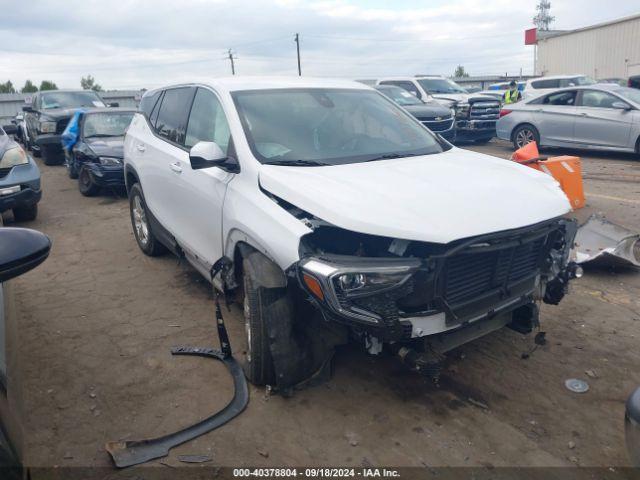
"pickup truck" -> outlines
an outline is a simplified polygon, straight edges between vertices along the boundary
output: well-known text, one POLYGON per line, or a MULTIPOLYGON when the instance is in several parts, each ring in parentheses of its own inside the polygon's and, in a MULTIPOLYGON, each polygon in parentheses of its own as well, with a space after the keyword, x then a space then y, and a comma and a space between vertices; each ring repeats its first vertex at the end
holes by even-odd
POLYGON ((387 349, 416 371, 433 371, 446 351, 507 325, 524 334, 538 327, 538 302, 559 303, 579 269, 568 259, 575 235, 575 222, 564 217, 571 209, 566 197, 552 177, 506 160, 458 149, 431 132, 409 113, 372 88, 355 82, 328 79, 236 77, 203 84, 179 84, 146 92, 126 134, 124 145, 125 174, 133 233, 140 249, 152 257, 168 250, 185 259, 217 288, 242 306, 246 336, 245 372, 251 382, 286 389, 326 370, 336 346, 354 340, 373 355, 387 349))
POLYGON ((501 102, 493 97, 479 94, 471 94, 451 80, 440 76, 421 76, 417 77, 400 77, 386 78, 378 80, 378 85, 394 85, 403 88, 424 101, 432 97, 442 104, 455 110, 456 117, 457 141, 472 141, 476 143, 486 143, 496 136, 496 123, 499 117, 501 102))
POLYGON ((102 99, 94 92, 90 90, 54 90, 37 92, 33 95, 31 104, 24 106, 25 120, 28 135, 26 147, 32 150, 35 156, 42 156, 43 162, 47 165, 61 164, 65 159, 61 142, 61 136, 77 108, 106 107, 102 99))

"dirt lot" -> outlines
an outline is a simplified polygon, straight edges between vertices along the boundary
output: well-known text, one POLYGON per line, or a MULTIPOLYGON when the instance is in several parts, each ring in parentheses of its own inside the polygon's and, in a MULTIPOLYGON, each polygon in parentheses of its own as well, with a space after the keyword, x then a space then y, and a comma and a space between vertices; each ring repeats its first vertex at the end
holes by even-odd
MULTIPOLYGON (((210 454, 215 465, 291 465, 500 466, 627 465, 622 424, 625 398, 640 381, 640 274, 636 271, 589 270, 559 307, 543 307, 542 323, 549 342, 523 361, 521 354, 533 347, 533 336, 524 337, 506 328, 455 351, 438 387, 403 369, 394 357, 372 357, 352 346, 338 351, 333 379, 325 385, 298 392, 291 398, 267 397, 263 390, 252 388, 249 409, 226 426, 172 451, 159 468, 178 465, 178 454, 210 454), (588 379, 591 390, 581 395, 566 391, 563 380, 573 377, 588 379), (587 377, 586 370, 592 370, 597 378, 587 377)), ((83 198, 63 167, 42 167, 44 190, 39 219, 27 226, 46 232, 54 242, 48 262, 16 281, 22 329, 28 445, 25 462, 31 466, 110 466, 110 460, 103 447, 106 440, 146 438, 170 432, 220 409, 231 397, 231 381, 223 367, 209 360, 171 357, 168 349, 176 344, 217 345, 210 288, 192 269, 169 255, 155 259, 143 256, 134 241, 125 198, 114 196, 83 198)), ((585 155, 583 165, 589 206, 579 214, 581 218, 594 211, 604 211, 609 219, 640 231, 640 163, 629 155, 585 155)), ((226 315, 232 343, 239 344, 242 333, 239 308, 226 315)), ((506 143, 496 142, 472 149, 505 157, 512 152, 506 143)))

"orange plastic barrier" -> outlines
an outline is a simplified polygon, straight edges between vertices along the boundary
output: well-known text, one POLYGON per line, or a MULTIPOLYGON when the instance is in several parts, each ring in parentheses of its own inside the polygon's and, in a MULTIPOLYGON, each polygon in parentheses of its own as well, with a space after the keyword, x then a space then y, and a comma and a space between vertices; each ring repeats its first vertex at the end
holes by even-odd
POLYGON ((579 157, 567 156, 560 156, 558 157, 552 157, 542 161, 537 162, 537 167, 542 171, 552 176, 559 182, 562 189, 567 196, 574 210, 585 206, 585 199, 581 171, 581 163, 579 157))
POLYGON ((524 146, 514 152, 511 159, 519 163, 525 163, 531 160, 539 158, 539 153, 536 142, 530 142, 524 146))

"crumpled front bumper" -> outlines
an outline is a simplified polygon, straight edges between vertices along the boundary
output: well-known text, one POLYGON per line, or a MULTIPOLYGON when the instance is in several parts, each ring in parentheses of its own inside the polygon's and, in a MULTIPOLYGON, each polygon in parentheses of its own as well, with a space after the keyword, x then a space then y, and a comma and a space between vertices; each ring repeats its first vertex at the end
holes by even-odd
POLYGON ((300 285, 327 319, 339 322, 369 333, 382 341, 398 341, 439 334, 498 316, 503 317, 544 297, 548 303, 558 303, 566 291, 569 280, 575 277, 575 268, 569 261, 569 254, 575 233, 575 222, 563 219, 556 219, 539 225, 507 232, 502 232, 451 243, 437 253, 421 258, 410 257, 383 259, 328 255, 310 258, 316 265, 309 269, 309 258, 301 260, 296 270, 300 285), (369 296, 348 299, 336 289, 329 291, 336 284, 334 271, 340 273, 340 262, 350 266, 345 271, 356 271, 358 263, 368 261, 375 264, 376 260, 412 264, 410 277, 395 287, 369 296), (324 293, 322 298, 310 288, 305 275, 315 276, 324 293), (553 285, 553 296, 546 291, 547 284, 553 285), (323 278, 323 265, 329 265, 324 270, 332 279, 323 278))
POLYGON ((32 205, 39 202, 42 196, 40 176, 40 172, 37 166, 31 157, 28 157, 28 164, 14 166, 4 177, 0 178, 0 191, 14 187, 20 187, 20 191, 4 195, 0 195, 0 212, 6 211, 18 207, 32 205))

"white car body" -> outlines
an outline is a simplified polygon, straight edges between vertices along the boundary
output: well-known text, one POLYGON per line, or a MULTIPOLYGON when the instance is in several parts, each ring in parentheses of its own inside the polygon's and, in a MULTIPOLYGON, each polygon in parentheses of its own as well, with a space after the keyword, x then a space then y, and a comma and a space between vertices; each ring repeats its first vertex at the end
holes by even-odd
POLYGON ((581 86, 595 84, 596 82, 588 76, 577 74, 572 75, 563 75, 539 77, 530 79, 527 80, 523 91, 523 99, 531 99, 556 90, 560 88, 581 86))
MULTIPOLYGON (((252 149, 232 95, 237 92, 257 92, 278 89, 336 89, 366 93, 374 90, 363 84, 349 81, 305 78, 234 77, 214 80, 205 85, 186 85, 168 88, 198 87, 214 93, 224 110, 240 170, 231 172, 217 167, 192 169, 189 150, 164 140, 153 131, 147 115, 137 113, 126 134, 124 152, 128 190, 136 181, 140 184, 149 213, 159 222, 192 265, 208 279, 214 264, 222 258, 235 259, 241 243, 263 254, 283 272, 294 272, 309 255, 303 252, 302 243, 321 224, 346 233, 396 239, 392 244, 415 242, 441 246, 490 234, 526 228, 558 218, 570 211, 569 201, 550 176, 512 162, 451 147, 441 153, 402 158, 327 166, 286 166, 261 163, 252 149)), ((417 316, 411 320, 414 337, 443 332, 461 326, 445 322, 443 313, 417 316)), ((398 108, 398 114, 419 125, 409 114, 398 108)), ((149 99, 158 94, 159 90, 146 93, 149 99)), ((200 142, 190 152, 200 148, 206 142, 200 142)), ((234 280, 227 279, 232 288, 234 280)))

